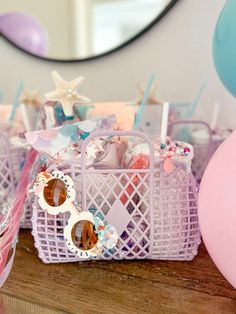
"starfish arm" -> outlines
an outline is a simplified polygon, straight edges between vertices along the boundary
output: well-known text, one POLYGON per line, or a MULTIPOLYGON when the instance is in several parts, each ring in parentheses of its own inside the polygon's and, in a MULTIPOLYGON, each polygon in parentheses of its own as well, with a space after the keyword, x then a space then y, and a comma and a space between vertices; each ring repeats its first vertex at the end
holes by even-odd
POLYGON ((90 102, 90 99, 82 95, 77 93, 75 96, 75 98, 78 103, 85 104, 90 102))
POLYGON ((64 80, 62 78, 58 73, 59 72, 53 71, 52 74, 53 79, 57 88, 62 89, 60 88, 64 89, 65 88, 65 84, 68 83, 64 80))
POLYGON ((56 89, 56 90, 46 93, 45 96, 47 100, 60 101, 60 100, 64 95, 63 96, 61 90, 56 89))
POLYGON ((73 80, 67 83, 70 83, 67 85, 71 86, 71 89, 74 90, 78 90, 78 88, 82 81, 84 81, 84 77, 78 77, 73 80))

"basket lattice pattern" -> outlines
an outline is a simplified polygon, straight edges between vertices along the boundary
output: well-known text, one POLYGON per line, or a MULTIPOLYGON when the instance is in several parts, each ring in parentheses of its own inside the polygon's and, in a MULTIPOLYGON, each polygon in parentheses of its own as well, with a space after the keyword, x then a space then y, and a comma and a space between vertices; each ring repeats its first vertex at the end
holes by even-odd
POLYGON ((3 204, 9 197, 9 195, 12 195, 14 187, 13 171, 12 162, 10 156, 9 142, 7 138, 4 133, 0 132, 0 203, 3 204))
POLYGON ((154 177, 154 242, 152 258, 155 259, 182 260, 192 260, 197 253, 197 249, 200 242, 200 237, 197 212, 197 193, 198 189, 195 183, 195 180, 192 174, 186 173, 181 167, 177 167, 170 175, 166 174, 162 169, 162 164, 158 163, 155 164, 154 177))
POLYGON ((219 140, 213 140, 209 143, 203 144, 197 144, 193 145, 194 149, 194 157, 192 163, 192 172, 194 175, 197 182, 200 183, 206 168, 211 158, 217 149, 223 141, 219 140))
POLYGON ((13 261, 15 249, 14 248, 14 244, 16 240, 16 234, 15 230, 17 229, 17 218, 12 211, 12 199, 15 192, 16 186, 14 160, 15 157, 10 145, 9 141, 7 137, 4 133, 0 132, 0 239, 0 287, 2 286, 8 275, 11 269, 13 261))
MULTIPOLYGON (((165 173, 163 169, 163 160, 152 158, 150 169, 135 170, 127 169, 93 169, 81 170, 79 163, 72 163, 59 169, 72 177, 77 194, 76 202, 81 204, 84 210, 89 210, 100 217, 104 222, 115 226, 119 235, 119 239, 115 249, 103 251, 102 259, 143 259, 147 258, 169 260, 192 260, 197 253, 197 249, 200 242, 200 236, 197 213, 197 187, 193 175, 186 172, 185 167, 178 164, 171 174, 165 173)), ((81 259, 67 250, 62 232, 68 220, 68 214, 62 214, 54 216, 48 214, 38 206, 36 199, 33 206, 33 233, 40 258, 46 263, 71 262, 81 259)), ((50 170, 54 169, 53 165, 50 170)))
POLYGON ((181 132, 181 129, 187 128, 187 135, 189 132, 190 138, 187 140, 193 145, 194 151, 194 157, 192 161, 192 172, 195 178, 197 183, 200 184, 202 178, 206 168, 211 158, 217 149, 224 140, 214 139, 213 132, 210 127, 207 123, 203 121, 191 120, 187 120, 185 121, 176 121, 170 124, 169 127, 168 133, 171 139, 183 140, 182 135, 186 136, 185 132, 181 132), (191 143, 191 134, 196 126, 198 130, 199 129, 206 130, 208 134, 208 138, 205 143, 199 144, 191 143))

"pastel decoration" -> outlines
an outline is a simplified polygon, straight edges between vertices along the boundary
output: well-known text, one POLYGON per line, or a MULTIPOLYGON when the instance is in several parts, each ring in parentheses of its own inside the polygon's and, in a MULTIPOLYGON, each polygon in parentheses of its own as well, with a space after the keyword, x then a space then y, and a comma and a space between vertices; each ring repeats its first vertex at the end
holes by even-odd
POLYGON ((160 137, 161 143, 166 143, 167 131, 168 125, 169 109, 169 103, 167 102, 166 101, 163 105, 162 117, 161 124, 161 133, 160 137))
POLYGON ((166 158, 164 162, 163 168, 165 172, 170 173, 175 169, 175 167, 173 163, 170 158, 166 158))
POLYGON ((16 113, 17 109, 19 106, 20 102, 20 98, 23 88, 23 82, 21 81, 18 86, 16 92, 15 97, 12 104, 12 109, 8 118, 8 123, 10 127, 12 126, 16 113))
POLYGON ((6 132, 11 136, 18 136, 20 132, 21 133, 23 133, 27 130, 25 130, 25 126, 23 120, 22 113, 19 107, 16 110, 14 118, 14 123, 12 123, 12 125, 10 129, 9 130, 8 119, 12 111, 12 105, 7 105, 1 104, 0 107, 0 128, 6 132))
POLYGON ((236 21, 235 17, 236 7, 236 0, 228 0, 225 4, 217 22, 213 39, 213 57, 216 70, 218 75, 220 79, 224 85, 232 95, 236 96, 236 57, 236 21))
POLYGON ((32 107, 38 110, 41 108, 42 102, 40 98, 40 92, 38 91, 34 91, 24 90, 20 100, 21 102, 22 103, 27 106, 32 107))
POLYGON ((143 98, 136 114, 135 121, 134 120, 133 130, 138 130, 140 127, 141 122, 144 110, 145 107, 148 100, 148 98, 150 91, 155 79, 155 75, 153 73, 149 78, 147 84, 144 94, 143 98))
MULTIPOLYGON (((207 84, 204 82, 200 88, 194 100, 191 104, 189 108, 186 113, 186 119, 188 120, 192 119, 197 108, 200 102, 200 100, 205 90, 207 84)), ((180 130, 180 134, 179 136, 181 140, 185 142, 189 142, 191 138, 191 133, 188 126, 187 128, 186 126, 180 130)))
POLYGON ((206 83, 205 81, 200 88, 197 94, 195 99, 192 103, 187 114, 187 118, 190 119, 192 118, 195 112, 197 107, 199 104, 201 98, 205 90, 207 84, 206 83))
MULTIPOLYGON (((129 166, 126 168, 131 169, 148 169, 150 166, 150 156, 142 153, 139 154, 134 156, 130 162, 129 166)), ((134 191, 134 186, 138 186, 140 182, 140 177, 131 173, 131 174, 128 175, 132 178, 132 183, 134 184, 129 184, 126 189, 126 193, 122 194, 120 200, 124 206, 127 203, 128 199, 127 193, 130 197, 133 193, 134 191)))
POLYGON ((159 144, 160 143, 155 144, 155 156, 160 158, 160 157, 164 159, 163 168, 167 173, 171 173, 175 168, 175 164, 185 165, 186 170, 187 172, 191 172, 191 162, 193 158, 194 154, 193 153, 193 147, 189 144, 183 142, 177 141, 166 144, 163 143, 159 144), (171 157, 171 161, 169 160, 171 157))
POLYGON ((13 12, 9 13, 0 15, 0 31, 5 37, 18 46, 23 49, 33 54, 40 56, 44 56, 47 51, 48 42, 47 38, 47 34, 44 28, 38 20, 34 17, 30 15, 18 12, 13 12))
MULTIPOLYGON (((76 134, 77 130, 77 125, 72 124, 70 125, 65 125, 63 126, 59 129, 59 133, 64 136, 70 137, 72 133, 73 134, 76 134)), ((80 127, 81 129, 81 124, 80 127)))
MULTIPOLYGON (((84 105, 80 104, 82 105, 75 105, 74 108, 75 115, 79 117, 81 121, 82 120, 86 120, 87 118, 87 113, 90 109, 94 107, 93 105, 84 105)), ((104 116, 103 114, 102 116, 104 116)))
POLYGON ((82 104, 90 102, 90 100, 86 97, 78 93, 78 90, 79 86, 84 79, 83 77, 78 77, 71 81, 66 81, 55 71, 53 71, 52 74, 53 79, 56 86, 56 90, 49 92, 45 94, 46 99, 50 101, 54 101, 58 102, 62 105, 64 113, 66 116, 70 116, 74 115, 73 108, 74 104, 82 104))
MULTIPOLYGON (((152 86, 151 86, 147 101, 147 104, 150 105, 162 105, 163 103, 164 102, 156 98, 157 88, 157 81, 156 78, 153 82, 152 86)), ((145 89, 139 84, 137 84, 139 94, 137 98, 134 101, 135 104, 140 105, 144 97, 145 91, 145 89)))
POLYGON ((91 132, 96 128, 97 124, 97 120, 85 120, 87 121, 82 121, 80 124, 80 129, 85 132, 91 132))
MULTIPOLYGON (((110 225, 106 225, 104 229, 103 228, 101 234, 102 232, 103 237, 101 241, 101 244, 108 249, 112 249, 116 246, 119 236, 115 227, 110 225)), ((98 227, 98 233, 101 229, 100 227, 100 230, 98 225, 98 227)))
POLYGON ((125 102, 100 102, 98 103, 94 103, 92 108, 90 108, 87 112, 87 118, 89 119, 96 118, 112 114, 116 114, 116 128, 118 129, 127 130, 131 130, 134 122, 135 112, 136 114, 136 108, 132 106, 128 106, 125 102))
POLYGON ((236 235, 236 195, 235 191, 236 173, 236 149, 234 149, 236 141, 236 131, 234 131, 223 143, 218 149, 209 163, 200 185, 199 202, 199 220, 202 236, 209 253, 218 268, 230 283, 236 288, 236 247, 235 243, 236 235))
POLYGON ((23 121, 25 128, 26 131, 28 132, 32 131, 32 127, 31 122, 27 108, 25 104, 21 103, 20 105, 20 109, 22 114, 23 121))
POLYGON ((31 132, 25 134, 27 140, 31 146, 39 152, 51 157, 54 158, 56 154, 57 154, 73 144, 80 141, 85 139, 91 132, 105 130, 113 130, 116 121, 114 115, 101 119, 91 120, 87 120, 82 122, 78 122, 74 124, 70 124, 50 129, 31 132), (89 133, 83 130, 90 130, 89 133))
MULTIPOLYGON (((51 128, 56 126, 57 124, 57 122, 54 111, 55 107, 50 106, 46 104, 44 104, 44 108, 46 116, 46 128, 51 128)), ((59 125, 61 125, 60 123, 59 125)))
POLYGON ((212 117, 210 125, 211 130, 214 130, 212 131, 216 130, 218 122, 219 117, 220 105, 219 103, 215 103, 214 106, 213 110, 212 117))
MULTIPOLYGON (((47 132, 41 132, 43 133, 39 136, 44 140, 49 141, 54 140, 57 136, 58 133, 57 130, 53 129, 48 129, 47 132)), ((37 138, 36 134, 38 133, 35 133, 35 138, 37 138)))

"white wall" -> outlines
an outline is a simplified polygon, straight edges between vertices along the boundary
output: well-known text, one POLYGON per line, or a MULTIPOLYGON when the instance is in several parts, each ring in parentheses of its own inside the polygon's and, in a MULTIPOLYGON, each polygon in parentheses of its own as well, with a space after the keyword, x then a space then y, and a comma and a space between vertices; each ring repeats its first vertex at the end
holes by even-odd
POLYGON ((83 84, 83 93, 95 101, 110 100, 129 100, 134 98, 136 93, 136 82, 145 81, 150 72, 155 72, 159 80, 159 98, 172 101, 192 101, 202 83, 207 79, 208 85, 197 114, 201 118, 206 116, 210 119, 211 106, 216 101, 222 102, 221 122, 233 127, 236 116, 236 101, 226 90, 219 80, 214 69, 211 50, 213 32, 217 18, 225 0, 179 0, 175 7, 150 31, 132 44, 116 53, 97 60, 83 63, 55 63, 43 61, 29 56, 19 51, 0 38, 0 87, 4 91, 5 99, 10 102, 17 84, 22 78, 30 89, 40 89, 44 92, 52 90, 54 86, 49 73, 54 69, 58 70, 65 79, 71 79, 79 75, 85 76, 86 80, 83 84))

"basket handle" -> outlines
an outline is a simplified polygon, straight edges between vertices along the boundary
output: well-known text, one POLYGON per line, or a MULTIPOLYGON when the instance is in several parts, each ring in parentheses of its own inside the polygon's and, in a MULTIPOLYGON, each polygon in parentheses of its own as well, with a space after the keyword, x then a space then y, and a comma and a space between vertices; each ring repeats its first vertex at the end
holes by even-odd
POLYGON ((180 120, 169 124, 168 127, 168 131, 170 138, 173 132, 173 128, 177 125, 190 125, 192 124, 197 125, 202 125, 207 129, 208 135, 208 143, 207 143, 209 151, 211 147, 213 142, 213 134, 211 129, 208 123, 205 122, 200 120, 180 120))
POLYGON ((82 165, 81 169, 86 170, 86 149, 90 141, 91 141, 96 138, 100 137, 121 136, 119 137, 127 136, 138 137, 144 140, 144 142, 148 144, 150 153, 150 169, 154 168, 153 167, 154 157, 154 149, 152 141, 146 135, 141 132, 137 131, 101 131, 97 132, 92 133, 83 141, 81 149, 81 161, 82 165))

